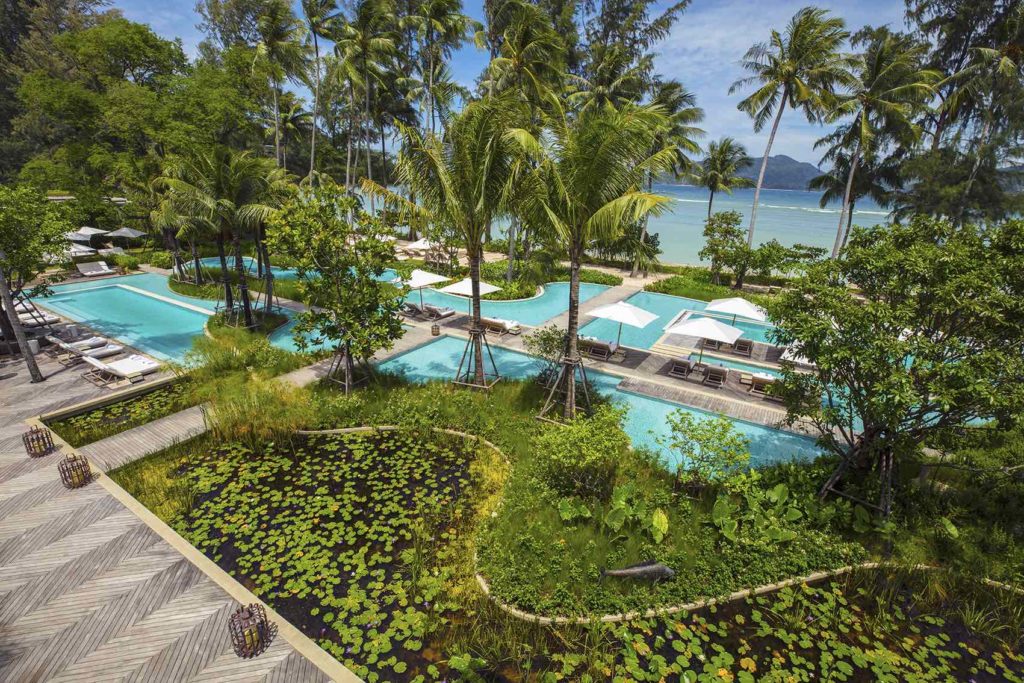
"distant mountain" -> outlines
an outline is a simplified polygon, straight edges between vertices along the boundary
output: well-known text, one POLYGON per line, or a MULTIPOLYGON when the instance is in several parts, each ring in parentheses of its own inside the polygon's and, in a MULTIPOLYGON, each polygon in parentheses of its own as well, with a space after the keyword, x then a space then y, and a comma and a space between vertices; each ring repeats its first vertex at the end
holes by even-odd
MULTIPOLYGON (((812 164, 798 161, 786 155, 775 155, 769 157, 765 177, 764 187, 775 189, 806 190, 809 181, 823 172, 812 164)), ((753 158, 753 164, 742 171, 740 175, 756 180, 761 165, 762 157, 753 158)))

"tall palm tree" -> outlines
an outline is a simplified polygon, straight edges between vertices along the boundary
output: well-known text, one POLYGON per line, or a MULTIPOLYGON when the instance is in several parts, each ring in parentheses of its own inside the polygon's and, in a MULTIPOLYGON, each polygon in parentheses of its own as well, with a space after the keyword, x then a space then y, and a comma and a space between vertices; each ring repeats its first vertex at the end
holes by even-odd
MULTIPOLYGON (((840 250, 845 246, 852 228, 852 222, 857 202, 866 196, 884 208, 892 203, 893 191, 900 183, 900 159, 894 156, 880 158, 862 157, 851 192, 850 204, 840 250)), ((808 184, 808 189, 823 192, 818 204, 823 209, 832 204, 842 202, 850 169, 851 155, 846 151, 833 146, 822 160, 822 164, 831 163, 830 170, 811 179, 808 184)), ((824 137, 821 142, 828 141, 824 137)))
POLYGON ((748 155, 744 146, 731 137, 724 137, 710 143, 703 161, 695 170, 693 178, 698 185, 709 190, 708 219, 712 214, 712 207, 715 194, 719 192, 730 194, 735 189, 753 186, 754 182, 738 173, 751 165, 752 161, 748 155))
POLYGON ((285 78, 301 73, 306 56, 303 46, 304 34, 304 27, 293 12, 287 0, 271 0, 258 19, 257 24, 260 41, 257 47, 257 54, 268 62, 273 99, 274 134, 275 146, 275 159, 278 166, 283 166, 281 151, 281 134, 280 103, 282 84, 285 78))
POLYGON ((564 395, 563 417, 570 420, 576 413, 576 372, 579 361, 578 343, 580 268, 585 251, 597 240, 609 240, 621 234, 624 225, 637 223, 667 206, 670 199, 641 189, 649 173, 659 173, 669 169, 677 160, 677 148, 672 143, 651 151, 669 123, 663 110, 655 106, 628 106, 616 110, 611 105, 587 110, 571 118, 558 107, 546 124, 548 139, 539 138, 523 127, 509 132, 508 137, 515 140, 536 163, 534 211, 545 217, 553 238, 565 251, 570 261, 569 316, 563 371, 551 389, 564 395))
POLYGON ((517 0, 507 0, 500 9, 500 16, 508 23, 502 34, 497 54, 490 62, 484 74, 484 86, 489 94, 494 95, 513 89, 521 93, 534 111, 544 102, 550 93, 557 90, 563 79, 564 47, 560 38, 554 31, 546 14, 535 5, 517 0))
POLYGON ((480 278, 484 237, 495 219, 506 213, 517 150, 515 143, 505 135, 507 131, 523 124, 526 116, 521 104, 514 99, 497 97, 469 103, 461 113, 452 115, 442 138, 428 132, 424 135, 411 128, 401 127, 403 142, 397 161, 395 172, 397 183, 409 189, 418 200, 412 201, 370 180, 363 181, 363 190, 381 197, 434 224, 452 229, 460 236, 467 254, 472 285, 472 323, 474 350, 473 384, 487 385, 481 333, 480 278))
POLYGON ((235 274, 239 284, 239 297, 246 327, 252 327, 254 323, 241 245, 244 233, 255 231, 266 222, 278 204, 287 182, 287 173, 264 159, 252 156, 247 152, 237 152, 225 146, 217 146, 204 150, 191 157, 174 160, 166 168, 162 181, 170 192, 175 211, 186 220, 205 227, 216 238, 225 290, 225 306, 232 307, 232 294, 224 243, 230 239, 233 249, 235 274))
POLYGON ((831 16, 827 10, 805 6, 793 16, 783 34, 773 29, 769 41, 753 45, 744 56, 743 67, 753 75, 735 81, 729 89, 730 94, 750 85, 759 84, 758 88, 739 103, 737 108, 754 118, 754 130, 760 132, 768 121, 772 119, 771 129, 756 183, 748 234, 748 246, 753 246, 759 199, 769 157, 785 107, 801 108, 809 122, 818 120, 826 109, 828 98, 844 77, 849 61, 838 52, 849 35, 841 18, 831 16))
POLYGON ((940 73, 921 67, 928 50, 926 45, 883 31, 877 33, 846 78, 847 90, 837 97, 829 115, 829 120, 852 119, 837 129, 835 137, 837 147, 850 151, 849 169, 832 256, 837 256, 841 246, 858 166, 862 157, 874 157, 880 137, 890 138, 906 146, 912 145, 920 138, 921 128, 913 119, 934 93, 934 86, 940 79, 940 73))
POLYGON ((321 62, 319 44, 319 39, 328 37, 341 14, 337 10, 336 0, 302 0, 302 5, 307 27, 314 49, 313 97, 309 174, 311 178, 315 170, 317 120, 320 104, 319 100, 321 80, 321 62))

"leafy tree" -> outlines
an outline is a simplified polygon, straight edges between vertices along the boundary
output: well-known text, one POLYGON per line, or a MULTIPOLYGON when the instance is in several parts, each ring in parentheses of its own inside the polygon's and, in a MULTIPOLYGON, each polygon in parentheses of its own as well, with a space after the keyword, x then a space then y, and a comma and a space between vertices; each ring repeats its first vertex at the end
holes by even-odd
POLYGON ((276 11, 272 6, 274 0, 198 0, 194 9, 202 20, 198 26, 213 43, 206 51, 210 53, 217 45, 222 51, 238 45, 255 46, 261 41, 261 31, 259 25, 262 17, 276 11))
POLYGON ((15 339, 28 368, 33 382, 42 382, 44 378, 28 348, 26 337, 15 308, 14 298, 20 294, 25 286, 41 273, 48 258, 62 254, 69 248, 65 232, 75 229, 64 216, 60 206, 48 201, 43 194, 25 186, 19 187, 0 185, 0 299, 4 310, 0 327, 6 340, 15 339))
POLYGON ((743 216, 737 211, 720 211, 713 214, 706 220, 703 233, 705 240, 699 255, 701 260, 709 260, 713 284, 720 284, 722 267, 732 269, 740 287, 750 263, 753 251, 746 243, 743 232, 739 227, 743 216))
POLYGON ((402 336, 403 330, 398 311, 400 295, 393 285, 383 281, 383 275, 393 259, 393 247, 377 236, 385 232, 380 220, 363 211, 358 198, 344 194, 344 189, 332 184, 302 189, 271 218, 268 228, 268 243, 275 252, 284 254, 294 262, 310 305, 308 309, 299 314, 294 336, 299 348, 307 348, 312 343, 332 342, 335 347, 346 393, 352 388, 354 381, 354 361, 365 362, 378 351, 391 348, 394 341, 402 336))
POLYGON ((699 490, 709 485, 723 483, 748 465, 750 459, 749 440, 738 432, 730 419, 722 415, 699 418, 692 412, 680 409, 672 412, 666 418, 671 431, 670 435, 659 439, 660 445, 673 451, 678 455, 677 475, 680 480, 686 475, 688 485, 699 490))
POLYGON ((562 426, 547 428, 536 437, 531 445, 541 480, 561 496, 576 496, 606 500, 611 494, 619 462, 630 446, 629 436, 621 429, 622 411, 605 406, 596 411, 592 417, 575 419, 562 426))
POLYGON ((846 91, 836 97, 828 115, 829 120, 851 119, 839 127, 834 136, 836 146, 846 150, 851 156, 832 256, 839 254, 847 224, 846 218, 852 200, 855 176, 862 156, 872 160, 879 152, 880 143, 890 139, 909 148, 920 136, 920 130, 915 122, 917 110, 926 105, 940 76, 937 72, 922 68, 926 47, 917 41, 890 33, 886 28, 874 34, 852 70, 844 79, 846 91))
POLYGON ((708 219, 712 217, 712 207, 715 194, 721 191, 731 195, 733 189, 753 186, 753 182, 738 173, 752 164, 744 146, 730 137, 725 137, 710 143, 703 161, 697 166, 693 176, 695 183, 709 190, 708 219))
POLYGON ((1024 278, 1024 222, 1016 220, 993 226, 958 229, 946 220, 918 217, 908 223, 854 230, 845 251, 838 258, 816 264, 779 297, 771 309, 778 340, 817 364, 817 374, 786 371, 782 389, 790 422, 808 420, 820 429, 819 443, 843 461, 823 492, 833 489, 851 467, 862 473, 874 466, 882 472, 881 510, 889 511, 889 470, 918 451, 921 445, 944 434, 969 431, 981 421, 996 420, 1005 426, 1016 423, 1024 406, 1024 278))
POLYGON ((575 371, 579 361, 578 342, 580 269, 585 251, 597 240, 617 237, 626 225, 643 221, 648 215, 662 211, 670 199, 637 189, 650 173, 659 173, 668 169, 678 159, 675 145, 654 148, 667 123, 664 111, 656 106, 590 109, 571 119, 560 111, 546 122, 553 143, 544 146, 530 131, 522 128, 511 131, 506 137, 517 142, 535 163, 533 212, 543 216, 550 232, 570 261, 570 275, 566 362, 560 380, 553 385, 553 391, 562 390, 565 400, 563 417, 568 420, 576 416, 575 371))
MULTIPOLYGON (((846 224, 840 248, 844 247, 848 239, 857 202, 864 197, 869 197, 878 205, 884 207, 891 205, 895 194, 901 183, 900 170, 901 160, 894 155, 885 157, 876 154, 873 158, 865 158, 859 163, 850 192, 850 201, 846 219, 846 224)), ((831 163, 830 170, 811 179, 808 184, 808 189, 821 191, 822 195, 819 201, 819 206, 824 209, 830 204, 842 202, 850 172, 851 155, 832 143, 837 135, 833 134, 817 141, 816 146, 829 145, 830 148, 823 158, 822 163, 831 163)))
POLYGON ((752 84, 758 84, 758 88, 738 104, 738 108, 753 118, 755 131, 761 131, 768 120, 774 118, 756 183, 747 239, 748 246, 752 247, 760 194, 769 157, 785 106, 802 109, 808 121, 817 121, 826 109, 829 98, 843 78, 848 60, 840 55, 839 51, 849 35, 841 18, 830 16, 826 10, 806 6, 793 16, 784 33, 772 29, 769 41, 753 45, 744 56, 743 67, 753 75, 736 81, 730 88, 730 94, 752 84))

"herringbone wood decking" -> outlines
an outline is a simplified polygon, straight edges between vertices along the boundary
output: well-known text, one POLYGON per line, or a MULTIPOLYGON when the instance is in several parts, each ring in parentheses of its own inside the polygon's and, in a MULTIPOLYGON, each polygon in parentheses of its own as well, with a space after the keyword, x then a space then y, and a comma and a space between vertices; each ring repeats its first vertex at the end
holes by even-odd
MULTIPOLYGON (((239 605, 219 586, 95 481, 76 491, 61 486, 56 467, 62 453, 29 460, 20 444, 24 418, 98 396, 102 391, 82 381, 77 373, 61 372, 55 363, 44 363, 45 372, 54 374, 41 384, 29 384, 21 364, 6 364, 0 371, 6 377, 0 381, 0 682, 56 681, 221 681, 319 682, 330 679, 279 635, 265 652, 250 661, 238 658, 232 651, 227 629, 229 614, 239 605)), ((90 453, 104 469, 138 457, 150 444, 138 433, 130 438, 104 440, 102 451, 90 453)), ((202 427, 201 415, 196 412, 149 429, 155 443, 202 427)))

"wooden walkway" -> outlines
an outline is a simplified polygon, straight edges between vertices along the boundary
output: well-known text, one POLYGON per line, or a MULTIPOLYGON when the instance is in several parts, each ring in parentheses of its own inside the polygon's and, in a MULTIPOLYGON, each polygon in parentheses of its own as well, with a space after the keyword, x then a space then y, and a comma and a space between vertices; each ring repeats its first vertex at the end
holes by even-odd
MULTIPOLYGON (((3 419, 0 423, 0 681, 169 681, 215 681, 318 682, 332 679, 357 680, 339 665, 331 676, 292 646, 296 639, 278 634, 265 652, 250 661, 237 658, 231 647, 227 629, 228 617, 238 604, 221 581, 174 545, 111 491, 112 482, 101 476, 81 489, 67 490, 61 485, 56 468, 61 452, 30 460, 20 444, 25 418, 95 397, 102 392, 71 373, 60 373, 55 363, 46 362, 43 371, 55 374, 42 384, 29 384, 21 363, 0 367, 0 409, 3 419)), ((327 656, 308 640, 316 652, 313 657, 327 656)))
POLYGON ((195 406, 93 443, 77 449, 93 463, 108 471, 178 443, 184 442, 206 431, 202 407, 195 406))

